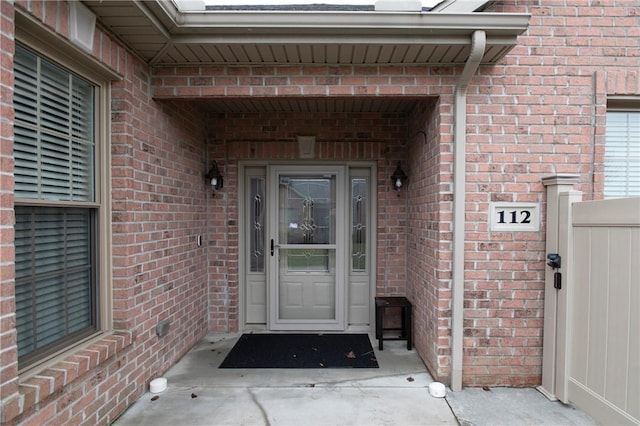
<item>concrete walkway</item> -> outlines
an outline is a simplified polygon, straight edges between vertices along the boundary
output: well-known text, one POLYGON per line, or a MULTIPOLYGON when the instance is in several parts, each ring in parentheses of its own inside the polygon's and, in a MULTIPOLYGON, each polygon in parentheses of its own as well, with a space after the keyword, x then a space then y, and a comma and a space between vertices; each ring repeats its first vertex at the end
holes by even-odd
POLYGON ((557 402, 550 402, 534 389, 512 389, 496 388, 486 391, 479 389, 467 389, 458 393, 448 392, 447 398, 434 398, 429 395, 428 387, 432 380, 415 350, 407 351, 405 341, 386 341, 384 351, 379 351, 375 340, 372 341, 380 369, 218 369, 220 364, 237 339, 238 335, 209 335, 163 376, 168 380, 168 389, 158 394, 146 393, 115 422, 115 426, 142 425, 158 426, 165 425, 394 425, 512 425, 518 424, 591 425, 597 424, 583 413, 557 402))
POLYGON ((572 425, 588 426, 598 424, 595 420, 583 412, 571 406, 549 400, 534 388, 492 388, 487 391, 477 388, 466 388, 459 392, 449 392, 446 398, 461 426, 518 425, 547 425, 551 426, 572 425))

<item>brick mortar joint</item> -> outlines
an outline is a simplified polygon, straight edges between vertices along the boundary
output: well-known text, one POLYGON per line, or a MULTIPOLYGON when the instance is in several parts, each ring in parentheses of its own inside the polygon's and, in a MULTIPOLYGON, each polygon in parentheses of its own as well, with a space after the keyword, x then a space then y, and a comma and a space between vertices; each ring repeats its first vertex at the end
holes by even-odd
MULTIPOLYGON (((18 392, 4 400, 3 403, 9 400, 17 397, 19 401, 19 409, 14 418, 24 413, 61 389, 79 379, 86 373, 99 367, 113 358, 133 345, 133 340, 134 332, 125 330, 116 330, 104 334, 97 339, 72 351, 57 362, 52 365, 44 367, 40 372, 31 376, 23 382, 19 382, 18 387, 18 392), (108 346, 113 345, 113 343, 117 344, 115 350, 102 360, 98 359, 96 366, 88 365, 85 371, 80 371, 80 363, 73 361, 72 358, 76 356, 82 356, 82 353, 91 349, 93 345, 108 346), (57 386, 55 377, 44 374, 47 370, 56 371, 64 371, 63 379, 57 386), (78 369, 78 373, 72 380, 68 381, 67 369, 64 365, 73 365, 78 369), (45 394, 39 384, 33 379, 45 379, 50 383, 49 391, 45 394), (24 396, 29 392, 28 388, 35 390, 35 398, 29 400, 24 396)), ((2 418, 2 422, 10 422, 13 418, 2 418)))

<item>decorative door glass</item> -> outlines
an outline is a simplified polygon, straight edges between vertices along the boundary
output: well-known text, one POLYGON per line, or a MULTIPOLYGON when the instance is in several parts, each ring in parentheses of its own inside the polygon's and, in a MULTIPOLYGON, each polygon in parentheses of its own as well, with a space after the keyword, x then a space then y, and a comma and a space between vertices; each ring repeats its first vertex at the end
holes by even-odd
POLYGON ((351 196, 352 194, 351 207, 352 211, 351 230, 352 249, 351 256, 351 268, 352 272, 365 272, 367 268, 367 238, 368 232, 367 225, 368 201, 368 183, 366 179, 362 178, 353 178, 351 181, 351 196))
POLYGON ((251 272, 264 272, 264 263, 265 219, 265 179, 261 177, 256 177, 249 180, 250 188, 249 206, 250 224, 251 224, 249 245, 250 269, 251 272))
MULTIPOLYGON (((335 213, 340 209, 344 209, 344 203, 337 194, 339 186, 338 179, 344 179, 342 173, 327 171, 327 168, 315 167, 298 168, 282 166, 280 171, 273 176, 277 183, 277 210, 274 210, 275 220, 273 251, 276 286, 271 298, 273 305, 272 329, 323 329, 343 327, 341 310, 338 305, 343 306, 344 300, 336 296, 343 292, 344 278, 337 279, 339 267, 343 272, 345 267, 336 265, 338 246, 336 242, 339 227, 344 230, 344 217, 335 213)), ((343 252, 342 245, 339 250, 343 252)))

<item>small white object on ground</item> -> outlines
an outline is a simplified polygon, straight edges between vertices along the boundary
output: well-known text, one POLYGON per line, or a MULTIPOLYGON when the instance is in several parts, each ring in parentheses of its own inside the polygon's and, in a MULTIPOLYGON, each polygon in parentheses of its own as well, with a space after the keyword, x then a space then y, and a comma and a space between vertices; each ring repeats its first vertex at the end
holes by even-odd
POLYGON ((445 385, 439 382, 433 382, 429 384, 429 391, 430 395, 434 397, 441 398, 446 396, 446 390, 445 385))
POLYGON ((150 392, 153 393, 158 393, 162 392, 167 389, 167 380, 168 379, 160 377, 162 378, 157 378, 151 381, 150 384, 150 392))

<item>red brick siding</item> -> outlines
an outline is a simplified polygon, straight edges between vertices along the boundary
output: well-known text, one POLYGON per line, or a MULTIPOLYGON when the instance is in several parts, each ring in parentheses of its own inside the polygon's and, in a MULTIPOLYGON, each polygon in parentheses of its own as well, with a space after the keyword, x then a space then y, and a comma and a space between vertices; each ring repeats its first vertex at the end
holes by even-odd
MULTIPOLYGON (((280 94, 282 76, 289 78, 289 82, 298 81, 297 76, 304 75, 304 84, 315 86, 314 96, 327 97, 334 93, 333 85, 341 86, 340 96, 359 96, 363 93, 357 84, 367 84, 371 92, 414 99, 421 94, 421 105, 440 96, 448 100, 438 102, 430 113, 397 116, 397 123, 391 126, 383 122, 366 122, 367 116, 360 114, 334 114, 329 117, 322 114, 246 114, 212 116, 213 129, 211 137, 215 144, 209 151, 218 158, 228 158, 231 163, 226 174, 233 180, 225 183, 226 189, 211 202, 236 224, 235 203, 237 196, 233 187, 236 177, 237 168, 234 160, 253 159, 297 159, 296 135, 312 134, 317 136, 316 159, 362 159, 378 161, 378 213, 376 295, 407 294, 416 300, 416 323, 420 325, 416 347, 434 375, 444 378, 449 372, 451 222, 452 218, 452 98, 457 70, 453 68, 366 66, 318 66, 238 67, 162 68, 154 71, 155 94, 160 98, 191 93, 200 98, 216 98, 229 93, 238 93, 255 98, 280 94), (390 186, 390 178, 399 160, 411 175, 407 187, 398 197, 390 186), (428 220, 432 228, 437 223, 435 231, 428 236, 433 252, 425 259, 423 243, 411 240, 420 233, 424 220, 428 220), (407 150, 419 129, 429 132, 430 151, 407 150), (353 142, 372 144, 364 158, 358 155, 353 142), (201 86, 204 80, 199 76, 208 76, 205 83, 216 85, 215 95, 201 86), (414 212, 426 212, 432 215, 427 219, 414 212), (243 148, 245 152, 241 155, 229 154, 243 148), (417 284, 417 277, 430 277, 417 284), (388 143, 381 145, 375 141, 387 139, 388 143), (424 191, 424 195, 416 196, 414 191, 424 191), (426 199, 429 203, 426 211, 423 204, 426 199), (412 272, 407 272, 408 264, 412 265, 412 272)), ((237 276, 236 259, 225 257, 224 247, 217 247, 220 256, 228 260, 233 267, 226 276, 217 262, 211 276, 222 280, 211 287, 210 324, 213 330, 235 330, 238 322, 237 313, 224 315, 227 307, 237 307, 237 276)), ((307 86, 300 86, 292 92, 307 94, 307 86)), ((234 238, 228 238, 229 244, 236 244, 234 238)), ((237 227, 228 231, 237 235, 237 227)))
MULTIPOLYGON (((150 98, 149 73, 146 66, 98 28, 94 41, 96 58, 121 74, 123 79, 113 84, 111 126, 112 205, 113 295, 113 331, 85 348, 73 351, 48 368, 24 377, 18 376, 13 293, 13 170, 12 149, 13 133, 10 88, 14 86, 11 71, 14 42, 8 35, 13 33, 14 8, 10 2, 1 2, 2 18, 1 45, 2 71, 0 107, 2 111, 1 141, 2 241, 0 291, 2 314, 0 318, 1 357, 0 374, 1 422, 9 424, 109 424, 145 391, 150 380, 162 374, 207 332, 207 251, 196 244, 196 235, 206 235, 207 215, 205 174, 206 118, 193 104, 155 101, 150 98), (170 332, 161 339, 155 335, 155 325, 162 319, 171 319, 170 332)), ((15 3, 66 37, 68 17, 68 3, 31 1, 15 3)))
POLYGON ((0 2, 0 423, 6 418, 14 417, 19 411, 18 385, 17 374, 18 369, 16 345, 14 284, 15 270, 13 264, 15 256, 14 243, 14 213, 13 209, 14 197, 13 122, 14 113, 13 106, 13 65, 14 43, 12 36, 14 32, 14 14, 13 5, 9 2, 0 2))
POLYGON ((488 233, 487 209, 489 201, 530 201, 544 203, 544 190, 540 182, 540 177, 557 173, 577 173, 581 178, 578 188, 585 192, 587 198, 601 198, 604 131, 607 95, 640 95, 639 69, 640 65, 640 12, 627 1, 610 1, 600 7, 578 1, 568 2, 567 7, 551 6, 526 8, 526 2, 517 1, 515 6, 506 6, 503 11, 532 13, 531 28, 520 40, 521 44, 496 67, 482 67, 469 86, 467 138, 467 212, 465 261, 464 384, 521 386, 538 385, 541 372, 544 283, 544 233, 488 233))
MULTIPOLYGON (((607 95, 638 94, 638 13, 624 3, 609 2, 610 7, 594 7, 576 1, 570 6, 531 7, 525 2, 504 2, 501 11, 532 13, 531 29, 520 38, 521 42, 498 66, 481 66, 468 90, 465 275, 464 378, 466 385, 500 384, 529 385, 540 382, 543 311, 544 233, 489 233, 487 211, 490 201, 538 202, 544 212, 544 190, 539 178, 556 173, 578 173, 581 178, 579 186, 591 198, 602 198, 603 126, 607 95), (619 20, 622 30, 613 27, 619 20)), ((183 68, 165 68, 154 71, 157 97, 211 98, 234 97, 313 96, 317 97, 382 95, 396 97, 439 96, 439 105, 432 117, 407 118, 408 135, 397 147, 408 150, 411 174, 408 202, 397 217, 398 229, 409 227, 408 241, 396 241, 387 228, 378 232, 381 243, 379 254, 395 248, 408 257, 396 267, 387 264, 377 275, 387 280, 409 266, 409 271, 399 273, 397 282, 407 281, 407 294, 417 302, 416 329, 419 337, 416 346, 437 378, 449 375, 451 223, 452 141, 452 95, 459 69, 385 66, 271 66, 241 67, 183 68), (435 132, 427 137, 439 148, 435 153, 415 143, 414 128, 435 132), (433 220, 438 229, 430 234, 423 229, 433 220), (431 243, 432 254, 425 253, 431 243)), ((379 176, 381 189, 386 183, 387 175, 379 176)))
MULTIPOLYGON (((370 159, 378 161, 378 294, 407 294, 414 303, 416 346, 435 378, 448 379, 450 348, 453 114, 452 95, 460 69, 416 66, 278 66, 182 68, 158 68, 151 71, 99 28, 94 41, 96 57, 125 77, 113 89, 112 154, 114 328, 125 331, 114 350, 97 350, 104 358, 77 355, 45 372, 49 379, 19 382, 16 362, 13 287, 13 183, 11 90, 13 3, 0 1, 0 143, 0 248, 0 395, 3 418, 42 424, 46 417, 58 422, 106 423, 139 395, 150 378, 163 371, 208 330, 236 330, 238 326, 237 161, 258 158, 295 159, 295 134, 317 134, 317 159, 370 159), (345 115, 322 117, 246 115, 206 116, 190 103, 155 102, 148 96, 151 91, 156 99, 297 96, 328 97, 421 97, 424 101, 407 117, 369 117, 345 115), (225 189, 212 198, 202 176, 212 158, 218 160, 225 177, 225 189), (399 198, 390 190, 389 177, 399 159, 411 178, 399 198), (157 319, 172 318, 171 333, 160 341, 153 334, 157 319), (194 237, 204 233, 206 247, 196 248, 194 237), (361 128, 362 138, 343 129, 361 128), (222 128, 226 119, 235 120, 231 129, 222 128), (384 128, 384 120, 393 120, 393 128, 384 128)), ((544 213, 544 190, 539 178, 556 173, 578 173, 586 198, 602 198, 606 98, 612 95, 640 95, 640 14, 636 5, 624 0, 606 0, 596 5, 580 0, 534 6, 527 0, 507 0, 494 7, 497 12, 532 13, 530 27, 517 46, 498 66, 482 66, 468 87, 465 276, 464 385, 530 385, 539 384, 542 348, 544 229, 539 233, 489 233, 487 219, 489 201, 538 201, 544 213)), ((15 4, 66 36, 67 2, 21 1, 15 4)))
POLYGON ((408 267, 407 296, 413 303, 415 346, 435 378, 443 378, 448 374, 450 350, 450 323, 451 311, 450 296, 452 230, 450 221, 452 216, 452 169, 450 161, 452 150, 451 140, 442 136, 449 132, 448 127, 441 128, 443 102, 447 97, 422 104, 414 110, 409 122, 410 128, 408 135, 409 165, 408 202, 407 263, 408 267), (443 158, 450 158, 443 164, 443 158))

